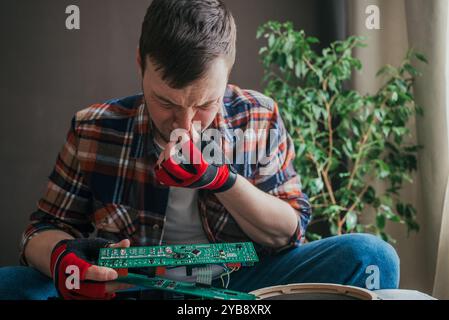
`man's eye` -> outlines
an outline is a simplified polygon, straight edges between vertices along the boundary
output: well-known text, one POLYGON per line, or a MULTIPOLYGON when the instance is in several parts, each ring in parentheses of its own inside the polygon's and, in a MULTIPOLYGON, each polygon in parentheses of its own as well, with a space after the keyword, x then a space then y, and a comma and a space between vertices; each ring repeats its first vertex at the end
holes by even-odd
POLYGON ((203 106, 199 106, 198 108, 202 110, 208 110, 213 108, 216 104, 214 103, 212 104, 211 104, 203 106))
POLYGON ((161 103, 161 106, 166 109, 170 109, 174 106, 173 105, 168 103, 169 104, 165 103, 161 103))

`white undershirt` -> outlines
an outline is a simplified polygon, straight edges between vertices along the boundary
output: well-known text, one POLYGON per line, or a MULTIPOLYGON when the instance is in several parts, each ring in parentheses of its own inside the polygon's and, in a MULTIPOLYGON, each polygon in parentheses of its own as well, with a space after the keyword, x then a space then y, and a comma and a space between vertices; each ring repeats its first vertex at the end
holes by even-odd
MULTIPOLYGON (((162 244, 192 244, 209 243, 203 228, 199 213, 198 204, 198 190, 185 188, 170 187, 168 200, 165 214, 166 218, 162 238, 162 244)), ((178 267, 167 267, 165 275, 163 277, 173 280, 191 282, 195 282, 198 271, 198 268, 192 268, 192 276, 186 276, 186 266, 178 267)), ((220 265, 210 265, 212 272, 212 278, 216 279, 219 275, 223 273, 224 268, 220 265)), ((155 139, 154 141, 160 149, 164 149, 155 139)))
MULTIPOLYGON (((198 191, 194 189, 170 187, 168 201, 166 211, 166 219, 164 227, 164 232, 162 242, 163 245, 168 244, 192 244, 209 243, 203 228, 199 213, 198 204, 198 191)), ((186 275, 186 266, 172 268, 167 267, 164 277, 169 279, 181 281, 195 282, 197 274, 197 268, 193 268, 191 277, 186 275)), ((223 271, 223 267, 219 265, 211 265, 213 279, 217 278, 223 271)))
POLYGON ((163 237, 163 244, 181 244, 204 243, 209 243, 202 226, 199 213, 198 204, 198 191, 194 189, 170 187, 168 201, 165 215, 166 215, 165 225, 163 237))

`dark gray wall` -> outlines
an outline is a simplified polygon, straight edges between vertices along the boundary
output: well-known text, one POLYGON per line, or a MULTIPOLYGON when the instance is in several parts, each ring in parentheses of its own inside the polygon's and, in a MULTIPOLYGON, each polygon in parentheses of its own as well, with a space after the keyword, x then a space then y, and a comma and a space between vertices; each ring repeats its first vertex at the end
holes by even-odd
MULTIPOLYGON (((150 1, 144 0, 123 1, 117 0, 52 0, 27 1, 23 0, 1 0, 0 5, 0 89, 1 105, 0 128, 0 167, 2 171, 0 182, 1 213, 0 218, 0 265, 17 264, 18 248, 21 233, 27 223, 28 217, 42 193, 58 152, 63 143, 71 118, 76 111, 94 103, 139 92, 140 86, 135 59, 135 54, 142 19, 150 1), (81 12, 81 30, 71 31, 65 29, 65 8, 71 4, 79 5, 81 12)), ((335 37, 335 29, 329 17, 329 0, 225 0, 234 13, 238 27, 238 44, 237 59, 231 81, 245 88, 260 90, 262 73, 257 54, 261 43, 255 40, 257 26, 270 19, 293 21, 296 27, 305 29, 308 34, 321 37, 326 41, 335 37), (327 13, 322 16, 323 8, 327 8, 327 13)))

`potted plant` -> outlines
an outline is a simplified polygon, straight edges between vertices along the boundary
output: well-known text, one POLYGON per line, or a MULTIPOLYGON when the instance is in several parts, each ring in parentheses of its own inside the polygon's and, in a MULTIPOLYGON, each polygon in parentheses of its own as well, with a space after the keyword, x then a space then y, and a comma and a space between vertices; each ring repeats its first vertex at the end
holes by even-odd
MULTIPOLYGON (((294 142, 296 153, 294 165, 301 178, 303 191, 309 196, 314 211, 311 225, 324 220, 328 234, 337 235, 356 232, 367 232, 375 234, 390 242, 395 242, 385 230, 387 221, 405 224, 408 231, 419 231, 419 226, 416 221, 416 210, 411 204, 402 202, 398 194, 404 184, 412 182, 412 173, 417 170, 417 153, 421 146, 408 143, 406 138, 410 134, 407 123, 413 115, 422 115, 422 108, 415 103, 412 88, 414 80, 421 73, 411 65, 413 59, 427 62, 423 55, 410 50, 399 67, 387 65, 377 73, 385 77, 385 84, 374 94, 363 95, 356 91, 347 89, 346 83, 351 77, 353 71, 362 67, 361 62, 353 56, 353 48, 364 47, 363 38, 352 36, 343 41, 336 41, 319 53, 312 48, 319 40, 313 37, 307 37, 303 31, 295 31, 291 22, 283 23, 271 21, 258 28, 257 38, 266 38, 267 44, 259 50, 265 72, 265 94, 277 101, 285 124, 294 142), (389 187, 380 193, 372 186, 375 180, 385 181, 389 187), (366 222, 360 220, 361 215, 367 215, 370 210, 375 213, 374 218, 366 222)), ((306 237, 309 241, 321 238, 320 234, 308 232, 306 237)))

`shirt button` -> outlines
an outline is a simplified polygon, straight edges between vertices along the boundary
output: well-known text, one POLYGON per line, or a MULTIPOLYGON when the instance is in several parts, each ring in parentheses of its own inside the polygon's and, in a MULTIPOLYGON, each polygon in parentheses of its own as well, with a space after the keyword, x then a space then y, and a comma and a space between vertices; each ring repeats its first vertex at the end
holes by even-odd
POLYGON ((153 230, 158 230, 159 229, 159 225, 158 224, 154 224, 153 226, 153 230))

